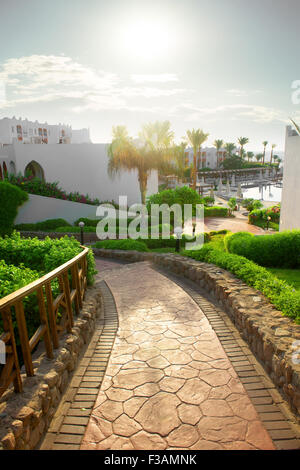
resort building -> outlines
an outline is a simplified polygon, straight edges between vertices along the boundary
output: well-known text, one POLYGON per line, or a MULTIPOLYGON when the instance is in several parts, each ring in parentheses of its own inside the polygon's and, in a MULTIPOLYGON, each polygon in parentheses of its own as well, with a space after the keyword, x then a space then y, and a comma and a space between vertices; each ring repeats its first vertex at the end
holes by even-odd
POLYGON ((7 117, 0 119, 0 144, 4 145, 8 145, 15 142, 25 144, 59 144, 82 143, 91 143, 88 129, 73 130, 71 126, 60 123, 56 125, 49 125, 47 122, 43 123, 20 118, 18 119, 14 116, 12 119, 7 117))
MULTIPOLYGON (((214 147, 206 147, 201 149, 201 150, 197 152, 197 169, 208 168, 214 169, 218 168, 224 159, 226 154, 225 149, 220 149, 219 151, 214 147)), ((187 166, 191 165, 193 161, 193 157, 194 153, 192 148, 187 148, 185 153, 187 161, 187 166)))
POLYGON ((300 187, 299 183, 300 179, 300 137, 296 131, 291 126, 287 126, 286 130, 285 151, 285 155, 283 173, 283 183, 281 207, 280 230, 300 229, 300 207, 299 203, 300 199, 300 187))

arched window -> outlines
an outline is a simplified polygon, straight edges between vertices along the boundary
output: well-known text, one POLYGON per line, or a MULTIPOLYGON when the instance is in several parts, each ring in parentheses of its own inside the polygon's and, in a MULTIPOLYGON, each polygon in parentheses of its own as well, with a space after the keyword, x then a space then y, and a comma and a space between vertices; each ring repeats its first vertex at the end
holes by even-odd
POLYGON ((9 164, 9 173, 15 175, 16 175, 16 169, 15 164, 12 160, 9 164))
POLYGON ((40 179, 44 181, 45 180, 44 171, 40 164, 35 161, 31 161, 26 167, 24 173, 25 176, 29 173, 35 177, 40 179))
POLYGON ((7 167, 5 162, 3 162, 3 169, 4 177, 7 177, 8 174, 7 167))

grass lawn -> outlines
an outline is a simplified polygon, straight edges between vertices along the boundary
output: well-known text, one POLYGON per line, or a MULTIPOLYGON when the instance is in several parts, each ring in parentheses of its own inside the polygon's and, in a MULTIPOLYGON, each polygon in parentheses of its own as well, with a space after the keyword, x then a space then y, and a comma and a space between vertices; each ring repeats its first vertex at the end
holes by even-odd
POLYGON ((296 289, 300 291, 300 270, 298 269, 291 269, 271 268, 266 268, 266 269, 280 279, 285 281, 296 289))

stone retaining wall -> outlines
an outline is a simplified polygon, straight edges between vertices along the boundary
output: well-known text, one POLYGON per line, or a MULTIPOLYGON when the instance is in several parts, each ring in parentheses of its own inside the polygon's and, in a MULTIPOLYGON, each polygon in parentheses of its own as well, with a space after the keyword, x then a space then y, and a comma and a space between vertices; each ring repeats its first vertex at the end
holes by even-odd
POLYGON ((87 289, 80 315, 75 319, 71 334, 66 334, 60 338, 60 347, 53 351, 54 359, 48 359, 45 354, 42 343, 33 355, 34 377, 26 377, 25 368, 20 369, 23 383, 23 392, 19 394, 15 393, 11 387, 0 399, 0 450, 27 450, 34 449, 47 430, 62 396, 67 387, 82 351, 94 332, 96 317, 102 314, 102 304, 101 295, 98 289, 91 287, 87 289))
POLYGON ((300 422, 300 327, 275 308, 262 293, 250 287, 230 273, 214 265, 201 262, 178 255, 153 253, 141 253, 133 251, 128 251, 93 249, 95 255, 104 257, 119 258, 134 262, 139 261, 149 261, 169 270, 192 280, 214 297, 227 313, 256 357, 262 364, 275 385, 289 403, 292 410, 300 422))

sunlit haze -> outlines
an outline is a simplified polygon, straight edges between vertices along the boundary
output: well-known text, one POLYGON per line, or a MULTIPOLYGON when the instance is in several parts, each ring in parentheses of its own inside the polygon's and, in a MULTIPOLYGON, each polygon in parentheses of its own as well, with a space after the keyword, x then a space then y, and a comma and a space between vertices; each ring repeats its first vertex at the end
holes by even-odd
POLYGON ((113 125, 126 125, 130 134, 136 136, 143 123, 158 120, 170 120, 178 143, 189 128, 201 128, 209 134, 208 146, 216 139, 234 142, 241 136, 247 136, 249 140, 246 150, 262 150, 262 140, 277 144, 277 151, 283 150, 285 129, 290 116, 299 120, 300 108, 291 101, 292 81, 299 79, 299 57, 298 38, 300 6, 298 0, 255 0, 251 2, 244 0, 184 0, 147 1, 121 0, 104 1, 100 0, 54 0, 48 3, 35 0, 24 2, 13 0, 9 2, 1 1, 0 28, 1 51, 0 56, 0 118, 15 116, 54 124, 60 122, 71 124, 75 128, 90 127, 92 142, 109 142, 113 125))

